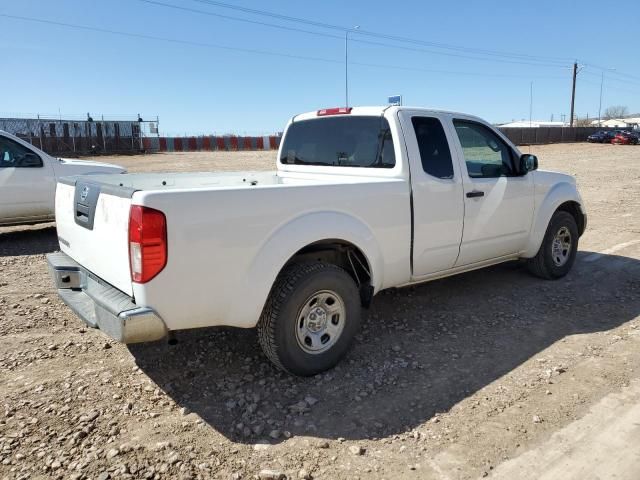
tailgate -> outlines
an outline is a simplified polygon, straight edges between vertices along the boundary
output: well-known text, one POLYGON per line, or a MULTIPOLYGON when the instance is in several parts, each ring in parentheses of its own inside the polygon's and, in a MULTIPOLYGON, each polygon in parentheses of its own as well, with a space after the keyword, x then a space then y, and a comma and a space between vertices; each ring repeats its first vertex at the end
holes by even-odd
POLYGON ((133 297, 133 291, 130 273, 128 243, 128 230, 129 214, 133 189, 90 181, 85 177, 68 177, 60 180, 57 186, 55 202, 55 214, 57 226, 57 232, 61 250, 86 269, 128 295, 133 297))

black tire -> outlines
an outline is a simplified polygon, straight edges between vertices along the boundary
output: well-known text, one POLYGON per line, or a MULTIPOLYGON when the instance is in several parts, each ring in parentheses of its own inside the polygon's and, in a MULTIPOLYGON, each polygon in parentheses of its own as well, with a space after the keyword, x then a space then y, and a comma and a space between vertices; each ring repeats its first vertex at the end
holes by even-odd
MULTIPOLYGON (((318 262, 295 264, 285 269, 276 280, 258 323, 258 337, 264 353, 279 368, 292 374, 300 376, 311 376, 331 368, 336 365, 347 352, 359 327, 361 312, 359 290, 351 276, 344 270, 336 265, 318 262), (312 349, 311 342, 304 348, 298 337, 305 334, 302 325, 307 325, 304 315, 305 309, 312 308, 314 296, 327 291, 334 294, 344 314, 344 319, 338 314, 338 322, 342 322, 341 333, 337 334, 327 350, 310 353, 303 348, 312 349)), ((325 323, 335 321, 335 314, 326 317, 325 323)), ((306 336, 301 342, 311 341, 306 336)))
MULTIPOLYGON (((574 263, 578 247, 579 235, 577 225, 574 218, 570 213, 563 211, 556 211, 550 221, 546 231, 540 248, 535 257, 528 259, 527 264, 528 269, 532 274, 541 278, 552 280, 564 277, 571 269, 574 263), (570 248, 563 263, 558 262, 564 255, 556 255, 554 261, 554 252, 553 248, 555 239, 562 229, 569 232, 570 238, 570 248)), ((563 252, 562 248, 558 249, 563 252)))

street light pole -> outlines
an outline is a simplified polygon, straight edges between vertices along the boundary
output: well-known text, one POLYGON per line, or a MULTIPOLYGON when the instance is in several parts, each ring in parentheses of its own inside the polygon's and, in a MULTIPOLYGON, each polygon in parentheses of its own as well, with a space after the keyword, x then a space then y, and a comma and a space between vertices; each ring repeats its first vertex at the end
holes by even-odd
POLYGON ((531 81, 530 84, 530 100, 529 119, 529 126, 531 129, 532 125, 532 120, 533 100, 533 81, 531 81))
POLYGON ((602 72, 601 78, 600 93, 599 100, 598 119, 598 125, 600 128, 601 124, 601 113, 602 99, 603 91, 604 73, 604 69, 602 72))
MULTIPOLYGON (((598 125, 600 128, 601 124, 601 110, 602 104, 603 92, 604 74, 605 70, 603 68, 601 77, 600 94, 599 102, 598 117, 598 125)), ((606 69, 610 71, 615 70, 616 69, 606 69)))
POLYGON ((348 83, 348 36, 350 32, 358 29, 360 27, 357 25, 353 28, 345 31, 345 106, 347 107, 349 106, 348 83))

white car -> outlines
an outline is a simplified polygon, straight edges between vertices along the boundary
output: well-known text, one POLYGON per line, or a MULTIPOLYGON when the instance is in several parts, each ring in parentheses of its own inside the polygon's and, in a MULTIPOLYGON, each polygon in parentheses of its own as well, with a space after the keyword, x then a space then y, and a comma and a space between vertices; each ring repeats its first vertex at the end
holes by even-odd
POLYGON ((60 296, 86 322, 125 343, 157 340, 174 331, 212 326, 257 327, 264 352, 279 367, 296 375, 311 375, 333 367, 345 353, 358 329, 361 308, 368 306, 375 294, 387 288, 411 285, 511 260, 527 259, 530 269, 542 278, 555 279, 566 275, 574 264, 579 238, 586 228, 586 212, 573 176, 537 170, 537 157, 521 152, 490 124, 470 115, 395 106, 327 109, 295 116, 289 123, 282 139, 275 172, 256 172, 105 175, 62 179, 56 194, 56 219, 61 251, 47 257, 60 296))
POLYGON ((125 168, 104 163, 56 158, 49 155, 17 137, 0 130, 0 225, 10 225, 36 223, 54 220, 54 200, 57 180, 62 176, 88 174, 126 173, 125 168))

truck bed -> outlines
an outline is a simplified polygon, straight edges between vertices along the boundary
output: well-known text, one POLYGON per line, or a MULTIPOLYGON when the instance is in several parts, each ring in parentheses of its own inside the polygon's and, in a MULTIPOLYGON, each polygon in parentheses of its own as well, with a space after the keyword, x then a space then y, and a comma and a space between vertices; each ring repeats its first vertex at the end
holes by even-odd
POLYGON ((65 178, 58 186, 56 198, 56 217, 61 250, 90 272, 132 298, 138 306, 152 306, 171 330, 214 325, 254 326, 259 316, 262 303, 278 272, 273 270, 273 265, 282 265, 303 245, 326 239, 351 237, 354 244, 367 243, 359 248, 368 249, 376 260, 382 258, 392 267, 379 276, 381 282, 375 289, 408 281, 411 226, 408 182, 401 178, 361 175, 287 172, 186 173, 107 175, 65 178), (166 217, 168 257, 165 269, 147 284, 131 282, 128 231, 129 211, 134 204, 162 211, 166 217), (83 216, 85 211, 91 216, 90 223, 83 216), (82 201, 83 191, 88 198, 82 201), (91 206, 91 195, 96 196, 91 206))

